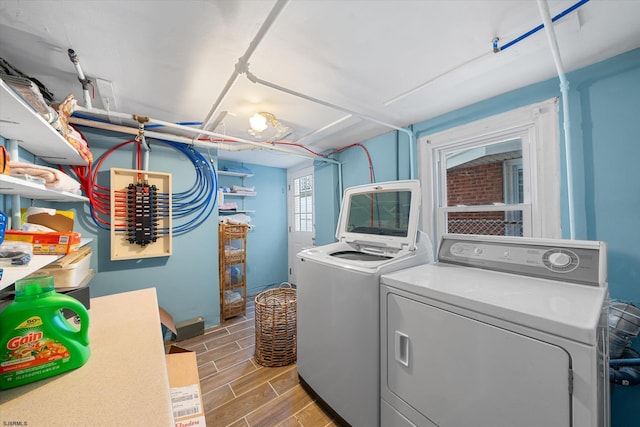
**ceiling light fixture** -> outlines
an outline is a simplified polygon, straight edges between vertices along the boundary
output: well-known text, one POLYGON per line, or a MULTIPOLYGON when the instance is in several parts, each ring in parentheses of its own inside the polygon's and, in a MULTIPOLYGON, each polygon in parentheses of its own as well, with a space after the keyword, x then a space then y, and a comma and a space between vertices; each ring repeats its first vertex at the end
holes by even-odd
POLYGON ((278 130, 282 127, 276 119, 272 113, 264 112, 260 112, 255 114, 249 118, 250 125, 249 134, 257 138, 260 138, 262 132, 268 128, 269 123, 274 129, 278 130))

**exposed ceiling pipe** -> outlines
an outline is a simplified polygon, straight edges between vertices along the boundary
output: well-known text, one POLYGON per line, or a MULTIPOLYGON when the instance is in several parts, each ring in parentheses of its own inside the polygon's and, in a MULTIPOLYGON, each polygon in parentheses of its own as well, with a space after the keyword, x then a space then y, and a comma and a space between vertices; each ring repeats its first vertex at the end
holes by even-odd
MULTIPOLYGON (((330 128, 337 125, 342 122, 352 117, 352 116, 353 115, 349 114, 347 115, 342 117, 320 128, 306 134, 297 140, 296 142, 299 143, 305 139, 317 134, 321 133, 330 128)), ((311 146, 314 144, 310 144, 307 146, 311 146)))
MULTIPOLYGON (((219 96, 212 106, 201 126, 202 130, 208 130, 211 121, 220 105, 237 80, 241 73, 240 69, 245 68, 243 64, 247 64, 249 59, 274 22, 289 0, 277 0, 261 27, 250 43, 246 51, 239 59, 232 73, 219 96)), ((200 135, 195 136, 199 137, 200 135)))
POLYGON ((215 130, 222 122, 226 117, 228 115, 228 111, 221 111, 211 123, 210 125, 210 129, 206 129, 209 130, 215 130))
POLYGON ((68 49, 68 55, 76 70, 78 77, 78 79, 82 85, 84 106, 90 109, 92 108, 92 104, 91 97, 89 91, 89 86, 92 82, 88 79, 87 79, 80 65, 79 58, 73 49, 68 49))
MULTIPOLYGON (((213 118, 223 100, 237 80, 240 74, 247 71, 249 59, 274 22, 289 0, 276 0, 275 4, 245 52, 239 59, 231 75, 222 91, 213 105, 199 129, 153 119, 149 119, 148 123, 195 133, 193 139, 176 135, 145 130, 147 136, 159 139, 165 139, 204 148, 215 148, 227 151, 241 151, 258 148, 281 152, 315 160, 341 165, 335 160, 324 157, 320 157, 279 146, 272 142, 258 142, 216 133, 208 130, 211 126, 215 129, 229 112, 224 111, 217 116, 215 120, 213 118), (202 142, 197 139, 204 135, 239 142, 243 145, 228 144, 217 142, 202 142)), ((74 117, 70 117, 70 122, 75 124, 138 135, 138 129, 130 127, 117 125, 74 117)), ((93 112, 115 118, 131 119, 133 115, 92 108, 89 97, 85 101, 86 108, 78 107, 79 111, 93 112)), ((90 81, 85 79, 77 61, 77 55, 70 49, 69 54, 77 69, 84 88, 90 81)), ((320 131, 337 124, 351 117, 350 115, 323 127, 320 131)))
MULTIPOLYGON (((493 52, 497 53, 506 49, 528 37, 545 27, 549 27, 544 23, 534 28, 511 41, 502 45, 503 46, 498 46, 499 39, 496 37, 493 41, 493 52)), ((561 12, 552 18, 551 17, 551 22, 555 22, 583 5, 590 0, 580 0, 580 1, 561 12)), ((547 14, 549 14, 548 9, 547 10, 547 14)))
POLYGON ((546 0, 538 0, 538 6, 543 21, 551 51, 560 81, 560 85, 564 123, 563 122, 564 136, 565 153, 567 176, 567 186, 570 238, 575 240, 575 226, 573 174, 570 119, 568 96, 569 85, 562 62, 548 6, 546 0))
MULTIPOLYGON (((160 125, 165 127, 199 135, 204 135, 225 140, 231 140, 242 143, 242 145, 236 145, 217 142, 206 142, 200 141, 196 138, 181 137, 176 135, 145 130, 147 136, 159 139, 166 139, 199 147, 208 148, 217 148, 228 151, 240 151, 258 148, 292 154, 302 157, 317 160, 332 161, 324 158, 318 159, 316 156, 277 145, 264 142, 258 142, 221 134, 192 127, 150 118, 147 123, 160 125)), ((130 134, 132 128, 138 135, 138 129, 96 121, 70 117, 70 122, 96 128, 118 131, 130 134)), ((108 112, 104 110, 96 109, 87 110, 79 106, 76 110, 90 113, 107 114, 124 119, 132 120, 133 115, 124 113, 108 112)))
MULTIPOLYGON (((195 146, 196 147, 205 148, 223 149, 229 151, 238 151, 239 146, 231 144, 226 144, 222 143, 195 141, 190 138, 171 134, 156 132, 149 130, 144 131, 146 137, 166 140, 195 146)), ((91 120, 72 116, 69 119, 69 123, 76 125, 89 127, 127 134, 134 135, 138 135, 138 128, 114 124, 106 122, 91 120)))
POLYGON ((292 90, 261 79, 251 73, 248 69, 248 65, 247 63, 244 71, 248 79, 254 83, 257 83, 289 94, 327 107, 332 108, 368 121, 376 123, 386 127, 406 133, 409 137, 409 149, 410 177, 415 179, 414 168, 414 158, 415 136, 411 130, 393 125, 369 116, 348 109, 292 90))
MULTIPOLYGON (((455 66, 439 74, 419 85, 385 101, 383 105, 388 106, 405 98, 419 91, 427 86, 443 77, 463 68, 473 63, 491 55, 492 52, 486 52, 477 56, 455 66)), ((492 41, 493 53, 498 53, 512 46, 535 33, 544 28, 543 23, 511 41, 500 46, 498 45, 499 41, 499 37, 495 37, 492 41)), ((580 1, 561 12, 552 18, 552 22, 555 22, 578 8, 588 2, 590 0, 580 0, 580 1)))
POLYGON ((489 51, 464 62, 458 65, 439 74, 415 87, 404 92, 394 97, 389 99, 383 103, 384 106, 388 106, 409 96, 419 91, 429 85, 435 81, 440 79, 445 76, 465 67, 470 64, 490 55, 489 51))

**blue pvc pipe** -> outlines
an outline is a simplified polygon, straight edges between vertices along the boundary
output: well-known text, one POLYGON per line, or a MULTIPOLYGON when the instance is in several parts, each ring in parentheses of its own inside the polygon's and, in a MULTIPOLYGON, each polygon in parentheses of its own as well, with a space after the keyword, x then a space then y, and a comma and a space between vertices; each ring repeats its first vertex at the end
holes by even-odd
MULTIPOLYGON (((544 28, 544 24, 540 24, 540 25, 527 32, 513 40, 507 43, 502 46, 497 46, 497 39, 494 39, 493 44, 493 49, 495 53, 502 51, 526 38, 539 31, 544 28)), ((590 0, 581 0, 572 6, 568 8, 552 18, 551 21, 554 22, 560 19, 583 5, 590 0)))

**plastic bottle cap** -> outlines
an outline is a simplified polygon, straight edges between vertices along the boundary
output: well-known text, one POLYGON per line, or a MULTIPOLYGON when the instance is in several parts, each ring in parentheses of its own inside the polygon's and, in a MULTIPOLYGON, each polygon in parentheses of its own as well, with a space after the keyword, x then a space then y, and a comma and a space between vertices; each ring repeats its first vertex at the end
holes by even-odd
POLYGON ((19 299, 23 297, 43 297, 53 293, 55 289, 53 276, 39 276, 35 277, 30 277, 16 281, 15 287, 16 291, 16 299, 19 299))
POLYGON ((37 295, 43 292, 43 291, 39 284, 37 283, 29 283, 24 287, 23 291, 23 295, 27 296, 36 295, 37 295))

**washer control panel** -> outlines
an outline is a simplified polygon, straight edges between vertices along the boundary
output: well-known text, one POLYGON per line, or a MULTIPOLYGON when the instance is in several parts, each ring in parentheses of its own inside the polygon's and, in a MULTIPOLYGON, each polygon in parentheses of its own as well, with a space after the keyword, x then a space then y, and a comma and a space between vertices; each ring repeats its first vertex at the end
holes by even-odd
POLYGON ((605 242, 550 239, 538 239, 514 237, 446 235, 442 239, 437 260, 442 262, 531 276, 595 286, 606 286, 606 246, 605 242))

